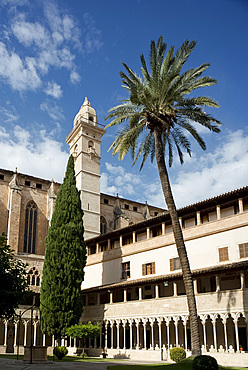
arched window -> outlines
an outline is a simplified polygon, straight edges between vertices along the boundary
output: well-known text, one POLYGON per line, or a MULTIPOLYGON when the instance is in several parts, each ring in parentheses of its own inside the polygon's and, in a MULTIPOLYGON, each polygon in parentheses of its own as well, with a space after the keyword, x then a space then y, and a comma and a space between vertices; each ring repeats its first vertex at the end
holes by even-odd
POLYGON ((88 148, 93 148, 94 146, 94 144, 92 140, 91 139, 88 143, 88 148))
POLYGON ((107 231, 107 224, 106 220, 102 215, 100 218, 100 232, 101 234, 105 234, 107 231))
POLYGON ((36 239, 37 219, 37 208, 36 204, 32 201, 27 204, 27 205, 25 213, 25 223, 24 238, 24 242, 23 251, 29 253, 33 253, 33 255, 36 251, 36 239))
POLYGON ((35 268, 37 267, 32 267, 34 268, 30 269, 28 274, 29 274, 27 278, 27 281, 28 285, 35 286, 40 286, 40 278, 39 271, 35 268))

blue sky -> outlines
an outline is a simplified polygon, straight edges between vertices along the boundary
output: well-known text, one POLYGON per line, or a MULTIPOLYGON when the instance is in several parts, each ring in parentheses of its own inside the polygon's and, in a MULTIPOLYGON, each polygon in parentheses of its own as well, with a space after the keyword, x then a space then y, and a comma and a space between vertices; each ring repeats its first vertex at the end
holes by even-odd
MULTIPOLYGON (((205 2, 197 0, 127 0, 123 1, 109 0, 56 0, 0 0, 0 145, 1 149, 0 168, 14 170, 16 166, 19 172, 62 182, 68 155, 68 147, 64 140, 72 128, 73 119, 87 96, 98 115, 98 121, 103 125, 108 110, 126 96, 121 84, 119 73, 122 69, 121 61, 126 62, 135 72, 140 73, 140 56, 143 52, 148 60, 150 43, 162 35, 169 47, 172 43, 178 49, 185 39, 197 40, 197 45, 185 67, 192 68, 206 62, 212 64, 206 74, 218 79, 218 84, 201 92, 216 99, 220 104, 220 109, 214 109, 210 112, 223 123, 221 134, 209 133, 198 127, 207 144, 207 151, 203 152, 192 142, 193 156, 186 159, 182 167, 176 160, 169 172, 177 205, 180 207, 247 185, 248 141, 247 100, 248 67, 248 2, 244 0, 209 0, 205 2)), ((101 191, 114 195, 118 192, 123 197, 164 207, 156 166, 148 161, 143 170, 139 173, 139 165, 132 167, 129 155, 121 162, 107 151, 116 133, 116 128, 107 130, 102 142, 101 191)))

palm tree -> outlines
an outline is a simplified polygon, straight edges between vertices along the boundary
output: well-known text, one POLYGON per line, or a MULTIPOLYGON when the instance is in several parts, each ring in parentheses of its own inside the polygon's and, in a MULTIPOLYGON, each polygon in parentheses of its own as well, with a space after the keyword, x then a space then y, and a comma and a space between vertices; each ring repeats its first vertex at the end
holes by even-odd
POLYGON ((182 72, 182 68, 196 45, 195 41, 186 40, 175 54, 173 45, 165 56, 166 46, 162 36, 158 39, 157 46, 153 40, 150 47, 150 71, 148 70, 144 56, 140 56, 142 76, 141 78, 123 62, 126 72, 119 72, 125 88, 129 94, 129 99, 123 100, 121 104, 110 109, 106 118, 112 120, 106 127, 118 125, 126 121, 126 125, 119 133, 109 149, 113 148, 113 155, 118 154, 121 161, 127 153, 131 152, 133 163, 142 155, 141 170, 149 154, 152 161, 156 157, 157 166, 164 196, 171 219, 175 242, 180 260, 187 299, 190 321, 192 352, 193 357, 201 353, 196 303, 191 272, 182 232, 169 180, 165 159, 172 165, 174 148, 178 153, 181 164, 183 163, 183 155, 185 151, 191 156, 191 150, 188 133, 192 135, 202 149, 206 150, 206 145, 195 128, 195 121, 212 131, 219 132, 220 122, 204 111, 203 107, 218 107, 218 103, 209 97, 201 96, 194 97, 188 96, 193 90, 216 84, 217 80, 207 76, 201 77, 202 73, 210 66, 206 62, 198 67, 182 72))

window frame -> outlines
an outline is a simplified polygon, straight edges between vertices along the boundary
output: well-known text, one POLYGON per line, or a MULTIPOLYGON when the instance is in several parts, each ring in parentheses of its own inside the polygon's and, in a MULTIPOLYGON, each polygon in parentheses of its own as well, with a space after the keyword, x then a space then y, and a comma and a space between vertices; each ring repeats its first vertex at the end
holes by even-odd
POLYGON ((130 265, 130 261, 126 261, 128 262, 122 262, 121 265, 121 279, 124 280, 125 280, 131 277, 130 265))

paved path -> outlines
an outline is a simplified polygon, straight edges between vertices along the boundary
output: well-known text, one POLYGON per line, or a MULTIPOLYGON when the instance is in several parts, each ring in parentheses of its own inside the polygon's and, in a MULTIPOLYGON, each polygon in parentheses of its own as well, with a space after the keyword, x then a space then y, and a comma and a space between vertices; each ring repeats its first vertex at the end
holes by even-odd
POLYGON ((149 362, 137 362, 129 360, 125 361, 121 361, 105 362, 50 362, 50 361, 42 363, 38 363, 30 364, 25 362, 21 360, 17 361, 12 359, 0 358, 0 370, 78 370, 76 369, 85 370, 106 370, 108 365, 121 364, 146 364, 149 362))

